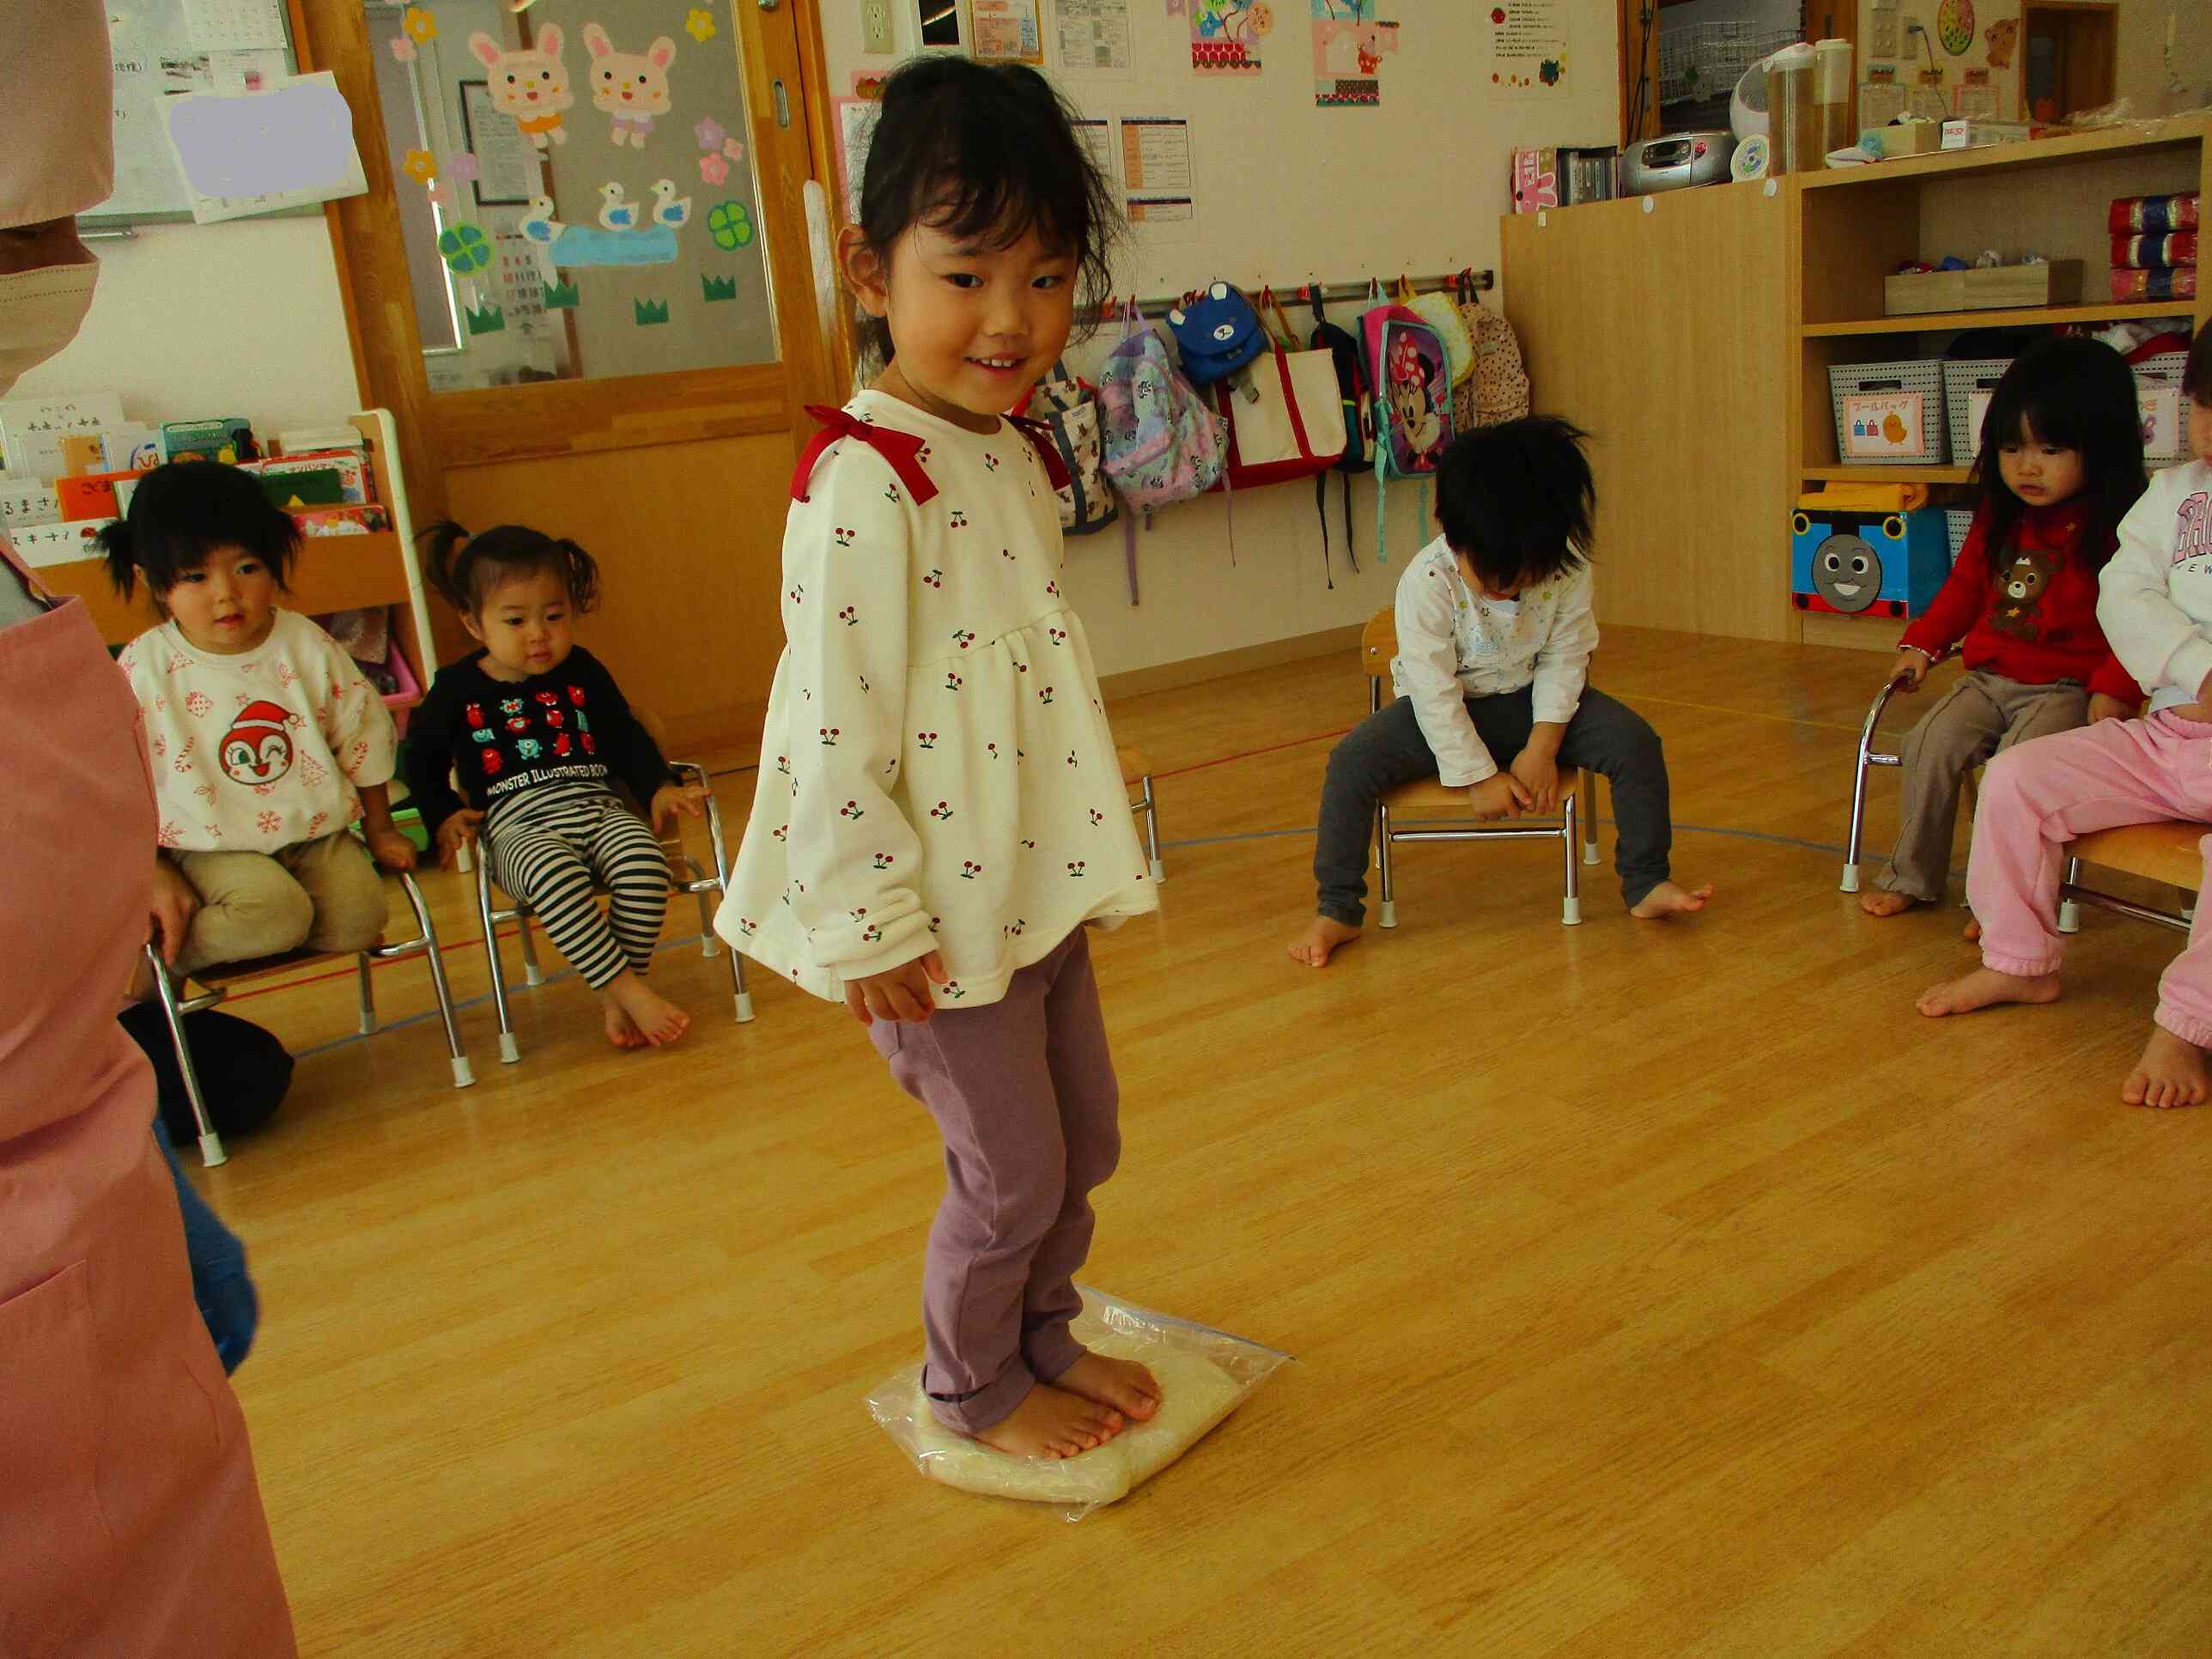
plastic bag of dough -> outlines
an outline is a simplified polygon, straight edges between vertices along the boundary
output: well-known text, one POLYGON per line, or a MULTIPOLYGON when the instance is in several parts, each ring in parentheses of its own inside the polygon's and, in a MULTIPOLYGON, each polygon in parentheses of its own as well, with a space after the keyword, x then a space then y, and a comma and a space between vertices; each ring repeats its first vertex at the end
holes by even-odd
POLYGON ((1149 1422, 1131 1421, 1115 1438, 1099 1448, 1065 1460, 1015 1457, 945 1429, 933 1415, 922 1390, 920 1363, 903 1368, 868 1395, 869 1412, 925 1475, 968 1491, 1060 1506, 1065 1520, 1078 1521, 1093 1509, 1116 1501, 1181 1456, 1246 1399, 1262 1381, 1292 1356, 1240 1337, 1129 1304, 1079 1284, 1085 1306, 1071 1328, 1077 1339, 1095 1352, 1137 1360, 1151 1368, 1162 1389, 1162 1410, 1149 1422))

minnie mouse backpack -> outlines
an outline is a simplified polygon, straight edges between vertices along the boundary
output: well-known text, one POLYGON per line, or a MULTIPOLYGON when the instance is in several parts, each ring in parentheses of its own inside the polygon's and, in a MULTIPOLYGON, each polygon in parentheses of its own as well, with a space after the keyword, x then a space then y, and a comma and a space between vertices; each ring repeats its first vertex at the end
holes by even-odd
POLYGON ((1395 479, 1419 479, 1423 521, 1427 516, 1426 480, 1453 438, 1449 358, 1444 346, 1432 328, 1403 304, 1386 304, 1369 308, 1360 320, 1369 374, 1375 389, 1377 559, 1387 563, 1386 484, 1395 479))

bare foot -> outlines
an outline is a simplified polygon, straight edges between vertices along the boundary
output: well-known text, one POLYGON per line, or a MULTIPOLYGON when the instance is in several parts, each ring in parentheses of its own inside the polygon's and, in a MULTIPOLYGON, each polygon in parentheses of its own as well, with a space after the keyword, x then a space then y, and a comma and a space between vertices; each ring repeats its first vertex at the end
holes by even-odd
POLYGON ((1962 931, 1962 937, 1965 941, 1970 943, 1978 943, 1982 937, 1982 927, 1978 920, 1970 918, 1962 931))
POLYGON ((1923 1015, 1933 1018, 1972 1012, 1990 1006, 2008 1003, 2042 1004, 2057 1000, 2061 992, 2061 977, 2057 972, 2031 976, 2008 975, 1984 966, 1964 976, 1933 987, 1918 999, 1916 1006, 1923 1015))
POLYGON ((611 1045, 619 1049, 634 1049, 648 1046, 647 1040, 626 1012, 617 1002, 609 999, 603 1002, 605 1032, 611 1045))
POLYGON ((1316 968, 1325 966, 1334 949, 1358 939, 1362 930, 1324 916, 1316 916, 1307 930, 1288 946, 1288 955, 1295 961, 1316 968))
POLYGON ((1124 1422, 1118 1411, 1053 1386, 1040 1383, 1033 1386, 1008 1416, 973 1437, 992 1448, 1016 1457, 1068 1458, 1105 1443, 1121 1430, 1124 1422))
POLYGON ((1159 1386, 1148 1369, 1138 1362, 1086 1352, 1054 1379, 1054 1386, 1141 1421, 1152 1418, 1158 1410, 1162 1397, 1159 1386))
POLYGON ((2155 1024, 2141 1059, 2124 1085, 2121 1097, 2125 1103, 2164 1109, 2199 1105, 2212 1095, 2212 1075, 2208 1075, 2203 1050, 2155 1024))
POLYGON ((1863 913, 1873 917, 1888 917, 1901 914, 1921 902, 1908 894, 1884 890, 1874 890, 1863 893, 1859 903, 1863 913))
POLYGON ((1711 883, 1689 891, 1671 880, 1660 883, 1629 911, 1637 919, 1664 919, 1674 915, 1694 914, 1703 910, 1716 890, 1711 883))
POLYGON ((654 1047, 674 1043, 689 1030, 690 1018, 684 1011, 657 994, 635 973, 626 969, 604 988, 603 994, 623 1012, 646 1042, 654 1047))

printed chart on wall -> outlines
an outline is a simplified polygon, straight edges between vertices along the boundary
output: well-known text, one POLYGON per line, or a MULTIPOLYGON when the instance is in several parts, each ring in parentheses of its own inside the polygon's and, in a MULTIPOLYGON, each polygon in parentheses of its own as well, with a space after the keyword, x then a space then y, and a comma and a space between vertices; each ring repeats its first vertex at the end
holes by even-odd
POLYGON ((1066 71, 1126 74, 1131 70, 1130 0, 1058 0, 1054 10, 1054 65, 1066 71))
POLYGON ((1197 234, 1196 194, 1190 122, 1183 114, 1122 114, 1119 118, 1121 166, 1127 218, 1134 225, 1161 240, 1194 241, 1197 234))
POLYGON ((1192 68, 1194 75, 1243 77, 1257 75, 1262 70, 1261 40, 1274 27, 1274 13, 1269 0, 1170 0, 1170 14, 1180 9, 1188 13, 1192 68))
POLYGON ((1317 107, 1374 108, 1381 106, 1381 73, 1384 58, 1400 53, 1401 24, 1377 18, 1376 0, 1310 0, 1313 63, 1317 107))
POLYGON ((983 60, 1014 61, 1041 66, 1044 60, 1040 0, 970 0, 975 56, 983 60))
POLYGON ((1501 92, 1520 95, 1558 94, 1567 82, 1569 22, 1566 0, 1493 0, 1485 15, 1482 37, 1488 60, 1486 81, 1501 92))

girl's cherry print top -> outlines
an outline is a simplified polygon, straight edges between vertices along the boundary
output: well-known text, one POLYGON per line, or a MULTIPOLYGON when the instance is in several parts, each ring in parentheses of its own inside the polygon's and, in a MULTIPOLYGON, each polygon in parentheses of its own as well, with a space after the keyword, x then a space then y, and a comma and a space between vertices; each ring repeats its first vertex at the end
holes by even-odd
POLYGON ((181 850, 270 853, 345 829, 362 814, 356 789, 388 782, 395 770, 397 732, 382 700, 342 646, 308 618, 279 609, 268 639, 251 653, 234 656, 197 653, 171 622, 141 635, 123 650, 119 660, 143 712, 160 815, 158 842, 181 850))
POLYGON ((967 431, 880 392, 865 392, 845 407, 857 420, 914 435, 935 495, 919 505, 890 460, 857 436, 831 443, 795 495, 787 527, 781 608, 787 643, 771 692, 754 807, 716 929, 733 945, 817 996, 842 1000, 844 982, 896 968, 938 949, 952 981, 935 989, 940 1006, 994 1002, 1014 971, 1042 958, 1083 921, 1152 911, 1158 901, 1135 832, 1084 631, 1059 588, 1061 537, 1054 488, 1029 440, 1009 423, 990 436, 967 431))

